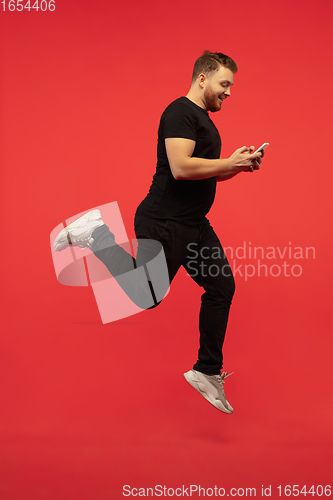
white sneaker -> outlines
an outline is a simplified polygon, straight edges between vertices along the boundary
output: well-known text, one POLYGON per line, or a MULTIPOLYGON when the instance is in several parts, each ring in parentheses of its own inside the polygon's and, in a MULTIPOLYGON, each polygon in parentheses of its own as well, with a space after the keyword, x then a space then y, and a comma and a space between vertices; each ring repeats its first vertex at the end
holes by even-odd
POLYGON ((70 245, 74 246, 78 246, 82 248, 89 248, 93 241, 91 237, 93 230, 104 224, 99 210, 92 210, 64 228, 57 236, 55 239, 53 247, 55 251, 62 251, 70 245))
POLYGON ((186 381, 194 388, 208 401, 214 406, 225 413, 231 414, 234 410, 226 398, 224 390, 224 379, 232 374, 231 372, 228 376, 227 372, 223 372, 219 375, 207 375, 192 369, 188 372, 184 374, 186 381))

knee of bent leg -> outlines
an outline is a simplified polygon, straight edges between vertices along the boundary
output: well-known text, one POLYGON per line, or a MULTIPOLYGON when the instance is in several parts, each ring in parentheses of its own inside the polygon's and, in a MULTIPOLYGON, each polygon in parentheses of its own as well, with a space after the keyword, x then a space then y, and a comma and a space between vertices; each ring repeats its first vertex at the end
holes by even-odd
POLYGON ((235 291, 235 281, 233 277, 232 276, 232 280, 230 280, 230 283, 228 288, 229 290, 230 301, 231 301, 234 295, 235 291))
POLYGON ((216 288, 216 293, 217 297, 225 300, 231 303, 232 300, 235 292, 235 281, 232 275, 228 276, 230 277, 224 278, 223 282, 218 284, 216 288))

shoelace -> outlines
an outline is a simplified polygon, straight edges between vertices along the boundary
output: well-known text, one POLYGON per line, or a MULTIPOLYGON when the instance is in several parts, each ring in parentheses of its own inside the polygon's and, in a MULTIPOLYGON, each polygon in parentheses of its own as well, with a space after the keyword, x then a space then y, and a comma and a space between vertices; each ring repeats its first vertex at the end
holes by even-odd
POLYGON ((81 249, 84 249, 88 247, 90 250, 91 248, 91 246, 94 241, 93 238, 89 237, 91 238, 86 238, 85 240, 81 240, 78 245, 81 249), (80 243, 83 241, 83 244, 80 243))
POLYGON ((229 375, 228 372, 221 372, 221 374, 215 376, 217 380, 220 384, 224 395, 225 395, 224 390, 224 380, 228 377, 234 373, 235 372, 231 372, 229 375))
POLYGON ((83 249, 87 248, 91 249, 91 244, 92 244, 94 240, 92 239, 90 235, 83 238, 79 240, 77 240, 73 243, 70 237, 69 231, 66 231, 66 235, 70 246, 78 246, 83 249))

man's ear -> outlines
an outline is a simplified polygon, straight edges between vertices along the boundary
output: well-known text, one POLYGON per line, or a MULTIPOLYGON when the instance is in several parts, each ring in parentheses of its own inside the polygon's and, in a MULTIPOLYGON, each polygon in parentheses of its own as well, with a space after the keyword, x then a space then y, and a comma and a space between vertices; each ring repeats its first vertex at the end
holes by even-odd
POLYGON ((203 88, 204 88, 205 84, 206 84, 207 78, 205 74, 201 73, 198 77, 198 82, 200 87, 203 88))

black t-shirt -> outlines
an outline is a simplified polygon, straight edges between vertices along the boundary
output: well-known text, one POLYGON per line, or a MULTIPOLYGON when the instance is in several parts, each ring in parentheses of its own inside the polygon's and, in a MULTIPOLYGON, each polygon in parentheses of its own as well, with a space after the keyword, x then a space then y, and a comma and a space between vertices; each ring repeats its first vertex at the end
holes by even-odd
POLYGON ((216 159, 220 157, 221 149, 221 141, 219 133, 209 116, 208 112, 185 97, 180 97, 169 105, 162 114, 158 131, 157 164, 156 172, 153 177, 153 181, 148 194, 138 207, 137 213, 154 219, 169 219, 185 224, 196 224, 202 222, 213 204, 216 188, 216 177, 197 180, 176 180, 172 175, 165 148, 165 139, 174 137, 190 139, 196 142, 195 148, 192 156, 209 159, 216 159))

